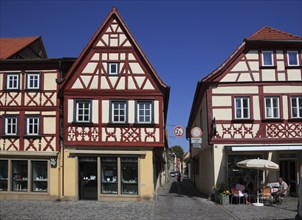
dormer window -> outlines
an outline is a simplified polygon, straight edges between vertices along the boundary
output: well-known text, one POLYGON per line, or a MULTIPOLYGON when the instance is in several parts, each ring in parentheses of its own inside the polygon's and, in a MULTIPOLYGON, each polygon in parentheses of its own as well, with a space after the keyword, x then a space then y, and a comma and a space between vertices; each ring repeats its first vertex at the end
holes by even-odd
POLYGON ((119 63, 108 63, 108 74, 111 75, 118 75, 119 73, 119 63))
POLYGON ((265 66, 272 66, 274 65, 273 58, 273 51, 262 51, 262 65, 265 66))
POLYGON ((298 56, 298 51, 289 51, 288 50, 287 55, 288 66, 297 66, 299 65, 298 56))

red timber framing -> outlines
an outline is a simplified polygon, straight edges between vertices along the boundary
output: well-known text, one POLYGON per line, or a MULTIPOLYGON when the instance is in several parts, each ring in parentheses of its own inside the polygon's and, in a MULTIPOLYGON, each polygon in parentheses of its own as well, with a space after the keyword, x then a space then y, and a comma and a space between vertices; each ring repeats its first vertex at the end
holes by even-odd
POLYGON ((271 144, 292 143, 301 144, 302 134, 302 118, 293 118, 291 110, 291 97, 302 97, 302 37, 296 36, 274 29, 265 27, 246 39, 240 46, 220 67, 200 81, 197 86, 188 124, 188 128, 194 127, 193 124, 198 116, 198 109, 200 108, 202 100, 206 98, 207 112, 207 120, 199 123, 207 123, 208 133, 208 144, 271 144), (249 111, 250 117, 246 119, 235 119, 235 106, 234 97, 245 97, 249 98, 249 111), (265 97, 276 97, 279 101, 279 117, 271 119, 266 118, 265 113, 265 97), (268 67, 262 65, 262 57, 261 53, 266 50, 273 51, 273 65, 268 67), (288 51, 297 51, 298 66, 289 66, 287 55, 288 51), (217 133, 213 134, 212 125, 214 118, 217 129, 217 133), (227 98, 229 101, 224 106, 222 98, 227 98), (217 99, 214 105, 214 99, 217 99), (219 111, 221 116, 217 115, 219 111), (220 113, 224 110, 224 114, 220 113))
POLYGON ((0 127, 1 151, 49 152, 60 151, 60 107, 61 103, 58 95, 59 91, 59 87, 56 80, 61 78, 63 73, 69 68, 74 61, 74 59, 51 59, 31 60, 9 59, 0 61, 0 76, 3 80, 1 81, 0 102, 1 113, 0 118, 0 127), (39 117, 39 128, 38 135, 30 136, 26 134, 26 118, 33 115, 39 117), (6 135, 4 119, 11 116, 17 116, 17 135, 6 135), (27 89, 27 73, 32 73, 39 74, 39 89, 27 89), (18 81, 19 86, 17 90, 11 90, 7 89, 7 74, 18 74, 18 81), (55 129, 44 129, 51 126, 55 129), (44 122, 53 122, 50 124, 45 124, 44 122))
POLYGON ((91 39, 69 71, 62 86, 62 94, 64 101, 64 146, 80 146, 84 147, 93 146, 98 146, 109 147, 114 146, 123 147, 136 146, 165 147, 165 126, 169 95, 169 87, 161 80, 132 35, 124 22, 114 7, 110 13, 91 39), (77 100, 85 100, 91 102, 91 121, 88 123, 75 123, 76 105, 77 100), (144 101, 152 102, 152 113, 154 120, 150 123, 137 123, 137 114, 136 103, 144 101), (112 122, 112 103, 115 101, 121 101, 126 103, 127 120, 123 123, 116 123, 112 122))

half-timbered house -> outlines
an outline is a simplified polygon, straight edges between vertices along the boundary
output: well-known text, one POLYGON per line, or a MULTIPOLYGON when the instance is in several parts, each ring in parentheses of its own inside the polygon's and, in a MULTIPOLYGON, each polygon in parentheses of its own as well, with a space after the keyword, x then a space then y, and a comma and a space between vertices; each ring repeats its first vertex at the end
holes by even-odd
POLYGON ((264 27, 251 36, 245 39, 232 55, 218 68, 199 82, 197 86, 188 123, 188 133, 186 137, 190 138, 190 130, 194 127, 199 127, 203 130, 201 146, 193 143, 190 148, 193 167, 193 182, 202 193, 209 194, 213 192, 212 186, 225 182, 231 185, 242 179, 251 186, 250 193, 255 195, 256 185, 256 170, 240 169, 235 164, 242 160, 252 158, 263 158, 274 161, 280 165, 279 172, 264 173, 259 176, 263 183, 269 181, 276 182, 278 176, 282 176, 291 187, 291 193, 296 195, 299 178, 302 174, 302 148, 301 144, 302 134, 302 37, 294 35, 268 27, 264 27))
POLYGON ((0 41, 0 199, 58 199, 60 194, 58 156, 60 151, 60 129, 59 125, 60 117, 60 101, 58 97, 58 87, 56 80, 63 77, 60 75, 71 65, 74 60, 70 59, 48 59, 42 42, 41 37, 29 37, 25 38, 1 38, 0 41))
POLYGON ((127 199, 152 198, 160 172, 164 149, 166 144, 165 135, 165 125, 169 93, 169 87, 160 79, 117 11, 114 7, 111 12, 93 36, 69 71, 62 86, 63 114, 64 122, 63 126, 64 150, 62 157, 64 161, 63 184, 64 197, 71 200, 92 199, 99 200, 111 198, 127 199))

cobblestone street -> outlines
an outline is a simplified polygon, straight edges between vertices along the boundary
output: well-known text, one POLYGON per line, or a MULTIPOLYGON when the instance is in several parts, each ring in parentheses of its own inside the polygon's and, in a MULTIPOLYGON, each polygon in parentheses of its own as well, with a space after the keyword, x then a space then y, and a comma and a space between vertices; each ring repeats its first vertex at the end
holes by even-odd
POLYGON ((179 185, 175 178, 171 178, 171 181, 160 189, 156 196, 154 201, 124 202, 109 202, 87 201, 68 202, 66 201, 57 202, 51 201, 18 201, 14 200, 6 201, 0 201, 0 220, 15 219, 94 219, 153 219, 157 220, 166 219, 259 219, 294 219, 297 212, 297 198, 293 197, 286 198, 282 205, 267 205, 263 207, 257 207, 250 205, 235 204, 225 205, 220 205, 208 200, 197 191, 192 185, 190 180, 185 177, 179 185))

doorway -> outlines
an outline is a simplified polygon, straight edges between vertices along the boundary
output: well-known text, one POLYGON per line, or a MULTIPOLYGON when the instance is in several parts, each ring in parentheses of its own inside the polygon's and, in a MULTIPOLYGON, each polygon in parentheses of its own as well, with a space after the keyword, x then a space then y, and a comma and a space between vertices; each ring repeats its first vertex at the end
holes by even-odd
POLYGON ((291 185, 291 189, 290 191, 291 195, 292 195, 296 196, 297 194, 296 183, 297 185, 296 176, 297 172, 296 165, 296 161, 294 160, 280 160, 280 175, 288 185, 291 185))
POLYGON ((97 200, 97 178, 97 158, 95 157, 79 157, 79 199, 82 200, 97 200))

